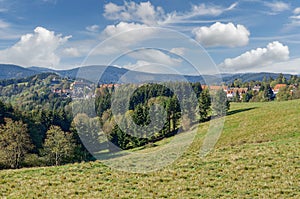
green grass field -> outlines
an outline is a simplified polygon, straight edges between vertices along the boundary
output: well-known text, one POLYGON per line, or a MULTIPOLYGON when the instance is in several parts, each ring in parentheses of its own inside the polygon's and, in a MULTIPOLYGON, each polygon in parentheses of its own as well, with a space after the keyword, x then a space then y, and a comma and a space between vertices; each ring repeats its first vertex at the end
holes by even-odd
MULTIPOLYGON (((300 100, 283 102, 231 104, 231 110, 225 121, 223 132, 213 151, 203 158, 198 155, 208 127, 209 122, 201 124, 193 143, 185 153, 171 165, 154 172, 140 174, 117 171, 106 166, 99 162, 92 162, 45 168, 34 168, 15 170, 6 170, 0 171, 0 197, 9 198, 300 198, 300 100)), ((169 142, 172 137, 156 143, 159 147, 169 142)), ((144 150, 152 150, 148 148, 144 150)))

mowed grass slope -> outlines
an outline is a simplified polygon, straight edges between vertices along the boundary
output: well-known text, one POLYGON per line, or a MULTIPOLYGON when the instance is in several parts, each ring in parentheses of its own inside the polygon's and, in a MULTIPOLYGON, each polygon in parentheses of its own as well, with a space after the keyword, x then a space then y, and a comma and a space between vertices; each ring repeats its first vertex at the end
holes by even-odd
MULTIPOLYGON (((223 132, 214 150, 204 158, 199 157, 199 152, 208 127, 208 123, 202 123, 193 143, 180 159, 176 160, 173 164, 155 172, 140 174, 123 172, 114 170, 98 162, 81 163, 56 167, 23 169, 17 170, 6 170, 0 171, 0 197, 15 198, 300 198, 300 100, 293 101, 262 103, 231 104, 231 110, 225 121, 223 132)), ((169 140, 162 140, 158 145, 165 144, 169 140)))

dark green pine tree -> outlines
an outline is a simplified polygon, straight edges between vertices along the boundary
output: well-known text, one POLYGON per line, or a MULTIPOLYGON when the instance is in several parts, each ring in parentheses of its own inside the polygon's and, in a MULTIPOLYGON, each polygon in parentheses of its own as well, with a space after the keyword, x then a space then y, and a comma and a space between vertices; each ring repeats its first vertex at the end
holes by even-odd
POLYGON ((266 86, 263 92, 263 99, 264 97, 263 101, 270 101, 274 99, 274 94, 272 90, 272 89, 269 84, 267 85, 266 86))
POLYGON ((204 89, 201 93, 199 99, 199 109, 200 121, 203 121, 207 120, 209 111, 210 111, 211 103, 211 98, 209 92, 209 90, 208 89, 204 89))
POLYGON ((6 109, 4 104, 1 100, 0 103, 0 124, 4 123, 4 116, 6 109))
POLYGON ((230 107, 230 105, 225 92, 224 93, 223 89, 221 89, 217 91, 213 98, 212 105, 212 109, 214 113, 218 116, 225 116, 227 113, 230 107))

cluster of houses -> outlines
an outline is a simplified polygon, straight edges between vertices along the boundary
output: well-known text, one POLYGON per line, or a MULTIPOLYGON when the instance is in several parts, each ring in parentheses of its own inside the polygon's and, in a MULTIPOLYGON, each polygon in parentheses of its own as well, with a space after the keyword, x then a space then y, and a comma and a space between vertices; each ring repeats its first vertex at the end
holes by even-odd
MULTIPOLYGON (((242 94, 244 94, 248 92, 250 90, 247 88, 240 88, 224 86, 212 86, 202 85, 202 89, 209 88, 209 90, 214 91, 222 89, 226 92, 228 100, 229 99, 231 99, 235 97, 238 93, 241 100, 242 98, 242 94)), ((277 93, 278 93, 281 88, 284 88, 288 86, 287 84, 276 84, 272 90, 274 94, 275 97, 277 93)), ((260 91, 261 87, 260 85, 257 85, 253 87, 252 90, 258 92, 260 91)), ((293 93, 297 87, 296 85, 290 85, 289 88, 291 93, 293 93)))
POLYGON ((220 90, 223 89, 225 93, 226 91, 227 97, 228 98, 234 98, 237 94, 238 93, 240 98, 242 98, 242 94, 244 94, 248 92, 248 88, 233 88, 226 86, 212 86, 202 85, 202 89, 206 89, 207 88, 212 91, 220 90))
MULTIPOLYGON (((83 98, 87 99, 95 97, 95 94, 94 89, 95 89, 94 85, 83 81, 75 81, 70 84, 70 88, 66 89, 65 89, 58 87, 54 86, 60 84, 62 80, 55 78, 51 79, 52 92, 58 94, 63 97, 83 98)), ((243 94, 246 94, 249 90, 249 88, 242 88, 225 86, 207 85, 201 85, 202 89, 206 89, 207 88, 212 91, 223 89, 225 93, 226 92, 228 100, 229 99, 235 98, 238 93, 240 99, 242 99, 243 94)), ((279 91, 281 88, 289 86, 286 84, 276 84, 272 90, 275 96, 279 91)), ((120 86, 120 84, 102 84, 101 83, 100 88, 111 88, 115 87, 115 88, 120 86)), ((250 89, 259 92, 261 88, 261 85, 257 85, 250 89)), ((289 89, 290 89, 291 94, 296 88, 297 90, 297 85, 290 85, 289 89)))
POLYGON ((75 81, 70 84, 70 88, 65 88, 67 89, 62 88, 59 86, 62 82, 62 80, 58 78, 54 77, 51 81, 50 83, 51 85, 51 89, 52 93, 58 94, 60 96, 66 98, 70 97, 75 98, 92 98, 94 94, 93 89, 93 85, 85 82, 83 81, 75 81))
POLYGON ((57 94, 62 97, 70 97, 71 93, 71 90, 69 89, 64 89, 56 86, 62 83, 62 80, 59 78, 55 77, 51 79, 50 84, 52 93, 57 94))

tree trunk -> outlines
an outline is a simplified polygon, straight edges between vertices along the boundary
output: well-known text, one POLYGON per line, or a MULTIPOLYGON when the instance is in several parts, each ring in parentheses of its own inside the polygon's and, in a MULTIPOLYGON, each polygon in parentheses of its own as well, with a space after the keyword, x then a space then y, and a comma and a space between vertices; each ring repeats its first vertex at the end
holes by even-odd
POLYGON ((58 166, 59 164, 59 156, 57 151, 55 154, 55 165, 58 166))

